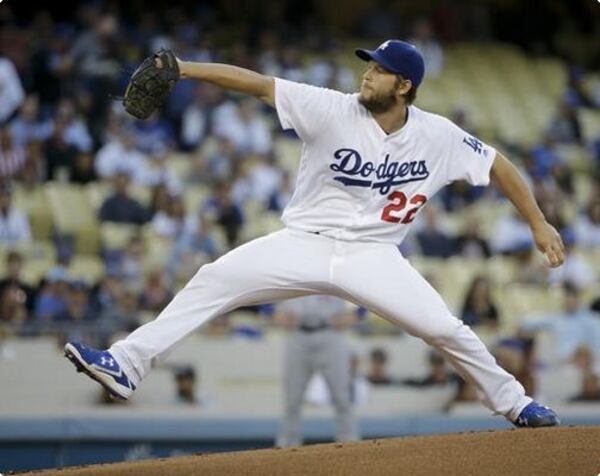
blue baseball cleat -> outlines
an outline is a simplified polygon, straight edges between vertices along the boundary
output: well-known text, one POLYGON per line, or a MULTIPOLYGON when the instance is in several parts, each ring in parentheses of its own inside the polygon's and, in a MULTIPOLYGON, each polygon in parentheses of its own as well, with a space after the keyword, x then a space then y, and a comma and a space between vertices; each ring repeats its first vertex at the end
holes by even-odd
POLYGON ((107 351, 100 351, 87 347, 80 343, 76 342, 70 342, 65 345, 64 349, 65 355, 76 367, 78 372, 82 372, 102 385, 112 396, 120 399, 127 400, 136 388, 119 366, 119 365, 112 355, 107 351))
POLYGON ((532 428, 556 426, 560 425, 560 421, 556 413, 548 407, 541 405, 535 401, 533 401, 525 407, 521 412, 518 418, 513 423, 515 426, 523 428, 532 428))

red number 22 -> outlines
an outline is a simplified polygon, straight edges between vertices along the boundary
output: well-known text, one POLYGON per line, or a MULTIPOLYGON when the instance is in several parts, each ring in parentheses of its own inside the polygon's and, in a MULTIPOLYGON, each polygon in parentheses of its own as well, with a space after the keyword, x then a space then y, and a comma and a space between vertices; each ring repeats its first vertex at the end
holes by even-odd
POLYGON ((418 194, 414 195, 409 201, 410 204, 415 205, 414 207, 408 210, 404 218, 395 214, 402 211, 406 207, 408 199, 404 193, 400 191, 395 191, 390 193, 387 198, 393 202, 383 208, 381 219, 389 222, 407 224, 412 222, 418 210, 426 203, 427 199, 426 195, 418 194))

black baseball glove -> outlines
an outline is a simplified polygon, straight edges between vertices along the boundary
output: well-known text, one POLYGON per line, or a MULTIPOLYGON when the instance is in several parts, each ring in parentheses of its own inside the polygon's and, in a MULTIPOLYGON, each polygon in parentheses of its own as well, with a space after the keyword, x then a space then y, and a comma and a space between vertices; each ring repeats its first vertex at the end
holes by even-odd
POLYGON ((124 107, 127 112, 139 119, 146 119, 162 104, 179 78, 180 73, 176 57, 172 51, 161 49, 143 61, 133 74, 125 92, 123 100, 124 107))

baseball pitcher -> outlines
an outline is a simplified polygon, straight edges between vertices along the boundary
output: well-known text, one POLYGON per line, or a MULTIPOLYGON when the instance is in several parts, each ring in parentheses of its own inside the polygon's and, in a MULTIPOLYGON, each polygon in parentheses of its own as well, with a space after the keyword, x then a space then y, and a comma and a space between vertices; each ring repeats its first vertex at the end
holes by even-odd
POLYGON ((145 324, 107 350, 95 350, 73 341, 65 346, 65 354, 79 369, 106 387, 115 396, 128 399, 153 366, 165 358, 175 345, 203 324, 238 307, 315 294, 329 294, 362 305, 436 348, 464 379, 475 385, 481 402, 495 414, 502 415, 521 428, 559 425, 557 414, 527 397, 521 384, 499 366, 473 331, 452 314, 439 295, 398 251, 398 244, 403 240, 418 213, 440 188, 462 178, 479 187, 492 182, 506 195, 529 224, 535 243, 553 268, 563 264, 564 247, 558 232, 546 221, 527 186, 515 167, 498 151, 465 132, 447 119, 419 109, 412 104, 424 75, 423 55, 412 45, 398 40, 388 40, 374 50, 358 49, 355 54, 367 64, 358 93, 349 94, 275 78, 230 65, 181 62, 169 51, 161 51, 144 61, 132 77, 124 99, 125 108, 136 117, 147 117, 159 106, 179 78, 203 81, 258 98, 275 109, 282 129, 293 129, 304 143, 293 197, 282 215, 286 228, 242 245, 212 263, 203 266, 154 321, 145 324))

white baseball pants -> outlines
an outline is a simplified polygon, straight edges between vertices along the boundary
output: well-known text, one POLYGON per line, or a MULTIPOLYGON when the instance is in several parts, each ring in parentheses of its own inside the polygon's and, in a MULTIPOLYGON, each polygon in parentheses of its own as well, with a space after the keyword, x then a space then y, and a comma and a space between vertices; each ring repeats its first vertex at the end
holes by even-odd
POLYGON ((439 295, 392 244, 342 241, 311 233, 284 229, 240 246, 210 264, 204 265, 155 320, 140 327, 123 340, 117 342, 109 349, 127 375, 137 384, 144 378, 153 365, 163 360, 177 343, 208 321, 240 306, 266 303, 311 294, 331 294, 365 307, 399 326, 408 333, 421 338, 441 352, 462 377, 475 385, 481 402, 493 412, 514 420, 530 401, 520 383, 500 367, 473 331, 453 316, 439 295))

